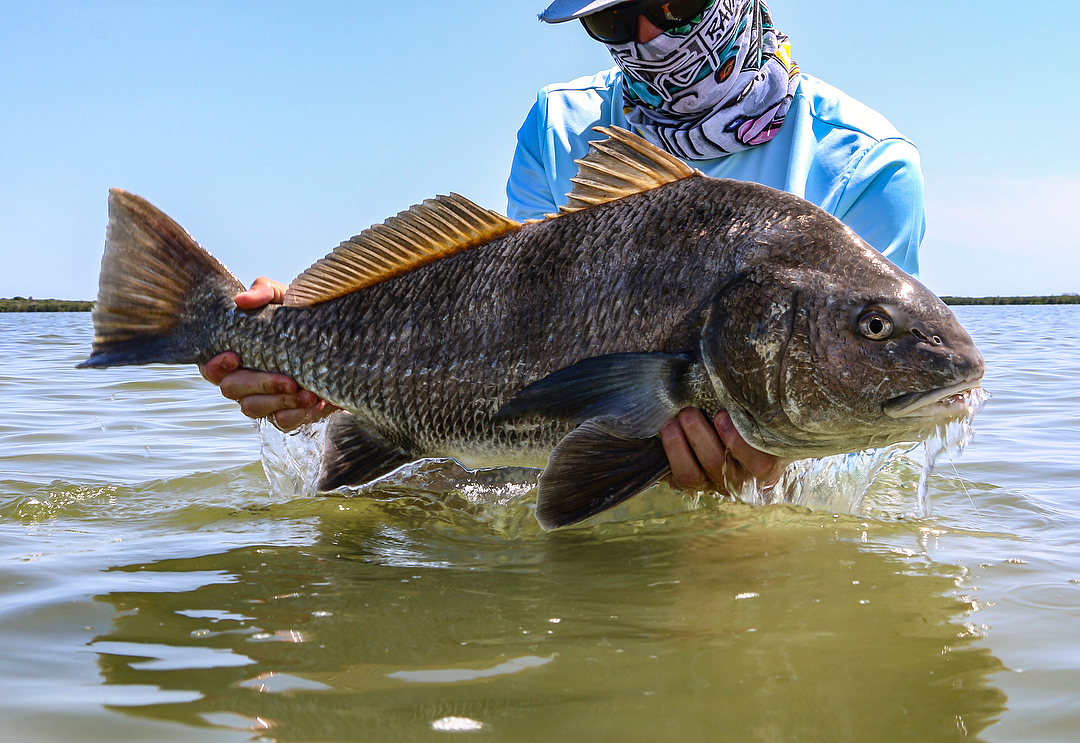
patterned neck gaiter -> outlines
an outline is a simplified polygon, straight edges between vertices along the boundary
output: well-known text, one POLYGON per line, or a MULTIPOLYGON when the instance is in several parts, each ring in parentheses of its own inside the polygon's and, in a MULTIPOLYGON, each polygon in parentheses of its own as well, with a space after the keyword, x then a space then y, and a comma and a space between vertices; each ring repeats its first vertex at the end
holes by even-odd
POLYGON ((675 155, 690 160, 714 159, 771 141, 783 123, 798 83, 799 68, 791 58, 788 38, 774 28, 765 0, 716 0, 688 25, 668 31, 647 43, 630 42, 607 46, 624 75, 624 95, 627 120, 648 140, 675 155))

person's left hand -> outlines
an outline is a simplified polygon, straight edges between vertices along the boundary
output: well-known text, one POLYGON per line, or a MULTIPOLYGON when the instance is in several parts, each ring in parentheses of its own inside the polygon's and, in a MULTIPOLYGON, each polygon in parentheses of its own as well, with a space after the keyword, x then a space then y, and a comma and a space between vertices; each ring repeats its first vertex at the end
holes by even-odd
POLYGON ((685 408, 661 429, 661 439, 671 467, 671 480, 679 487, 687 489, 715 489, 730 496, 729 488, 739 489, 748 478, 754 478, 766 486, 774 485, 791 460, 782 459, 755 449, 746 442, 738 432, 726 411, 719 411, 711 422, 697 408, 685 408))
MULTIPOLYGON (((199 367, 203 377, 219 387, 223 397, 239 402, 242 413, 254 419, 267 418, 278 428, 286 433, 304 424, 320 420, 341 409, 321 399, 313 393, 300 387, 298 383, 287 375, 241 368, 239 356, 230 350, 217 355, 199 367)), ((287 290, 286 286, 265 277, 258 277, 249 290, 237 294, 234 301, 240 309, 255 310, 270 304, 282 304, 287 290)))
POLYGON ((205 379, 219 386, 222 396, 238 402, 243 413, 253 419, 268 418, 280 431, 289 432, 306 423, 316 422, 341 409, 319 398, 313 393, 300 387, 296 381, 285 375, 240 368, 240 359, 234 352, 228 351, 214 357, 199 369, 205 379))

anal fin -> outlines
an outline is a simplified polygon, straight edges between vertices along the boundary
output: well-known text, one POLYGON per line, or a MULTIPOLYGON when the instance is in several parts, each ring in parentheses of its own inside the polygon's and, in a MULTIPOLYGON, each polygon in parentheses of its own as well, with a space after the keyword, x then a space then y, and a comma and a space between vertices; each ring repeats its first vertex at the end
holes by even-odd
POLYGON ((362 422, 356 415, 340 411, 332 416, 326 432, 322 468, 318 485, 319 490, 328 491, 347 486, 360 486, 418 458, 404 448, 387 440, 362 422))
POLYGON ((545 530, 574 524, 614 506, 647 488, 669 472, 669 463, 660 438, 656 436, 641 438, 628 433, 612 418, 599 417, 587 420, 561 440, 550 456, 548 464, 538 479, 536 519, 545 530))

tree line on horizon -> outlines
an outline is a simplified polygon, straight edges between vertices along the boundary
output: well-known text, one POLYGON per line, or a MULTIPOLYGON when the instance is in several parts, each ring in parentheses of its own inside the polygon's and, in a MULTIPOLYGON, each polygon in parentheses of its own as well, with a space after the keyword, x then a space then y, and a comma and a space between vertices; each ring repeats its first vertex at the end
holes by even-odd
POLYGON ((947 305, 1051 305, 1080 304, 1080 294, 1071 294, 1040 296, 1011 296, 966 297, 940 296, 947 305))
POLYGON ((92 310, 94 302, 90 301, 75 300, 42 299, 26 298, 18 296, 11 298, 0 298, 0 312, 88 312, 92 310))

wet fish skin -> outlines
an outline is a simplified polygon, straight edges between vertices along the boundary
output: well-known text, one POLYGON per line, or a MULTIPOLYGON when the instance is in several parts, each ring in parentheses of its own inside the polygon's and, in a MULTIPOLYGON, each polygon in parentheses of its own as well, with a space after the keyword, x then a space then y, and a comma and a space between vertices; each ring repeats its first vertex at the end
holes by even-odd
POLYGON ((360 483, 422 456, 454 456, 467 465, 547 464, 538 489, 538 517, 546 528, 574 523, 635 493, 666 474, 667 463, 656 432, 684 406, 728 410, 743 437, 756 448, 784 457, 824 456, 917 437, 942 419, 932 404, 923 416, 889 417, 889 402, 964 383, 977 386, 984 364, 970 338, 942 302, 822 210, 796 197, 758 185, 695 176, 514 230, 369 287, 310 306, 238 311, 231 299, 243 286, 164 215, 137 197, 114 191, 95 327, 95 347, 85 366, 202 362, 224 350, 237 351, 246 367, 282 372, 352 414, 335 416, 322 487, 360 483), (894 329, 879 341, 864 337, 859 322, 881 315, 894 329))
MULTIPOLYGON (((228 349, 237 350, 245 366, 283 372, 326 399, 360 414, 390 440, 421 456, 454 455, 471 467, 510 463, 544 465, 551 449, 574 426, 568 421, 542 417, 493 425, 490 418, 518 391, 553 372, 587 358, 609 354, 682 351, 693 347, 697 310, 709 285, 690 292, 684 288, 697 270, 716 273, 717 257, 688 245, 668 245, 667 265, 655 262, 655 250, 628 243, 620 263, 625 272, 616 284, 596 278, 610 272, 611 239, 626 239, 634 234, 619 226, 624 217, 620 210, 586 220, 581 213, 522 227, 519 231, 365 290, 310 308, 270 307, 254 314, 231 309, 209 354, 228 349), (582 234, 582 225, 591 226, 595 234, 582 234)), ((715 398, 683 401, 716 408, 715 398)), ((663 208, 675 212, 690 193, 663 208)))

